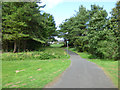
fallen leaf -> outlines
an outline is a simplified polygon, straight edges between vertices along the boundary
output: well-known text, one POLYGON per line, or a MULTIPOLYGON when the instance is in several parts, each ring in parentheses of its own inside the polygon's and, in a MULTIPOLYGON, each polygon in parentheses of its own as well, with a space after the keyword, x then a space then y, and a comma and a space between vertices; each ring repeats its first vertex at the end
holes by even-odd
POLYGON ((25 83, 23 84, 21 85, 28 85, 25 83))
POLYGON ((42 69, 40 68, 38 69, 36 70, 39 71, 42 69))
POLYGON ((32 76, 28 77, 31 78, 32 78, 32 76))
POLYGON ((9 86, 12 87, 18 87, 18 85, 11 85, 13 86, 9 86))
POLYGON ((31 79, 33 80, 29 80, 32 81, 37 80, 35 79, 31 79))
POLYGON ((4 86, 8 86, 14 83, 9 83, 4 86))
POLYGON ((21 82, 21 81, 17 82, 15 83, 17 84, 21 82))

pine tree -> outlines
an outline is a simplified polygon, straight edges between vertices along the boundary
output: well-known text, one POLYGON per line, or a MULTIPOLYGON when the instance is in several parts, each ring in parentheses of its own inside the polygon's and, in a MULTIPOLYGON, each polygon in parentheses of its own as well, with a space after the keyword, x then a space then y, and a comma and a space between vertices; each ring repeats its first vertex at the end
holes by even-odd
MULTIPOLYGON (((2 5, 3 8, 2 13, 3 13, 2 17, 3 23, 2 28, 3 26, 2 34, 3 32, 2 38, 3 36, 3 48, 7 50, 5 51, 8 51, 8 43, 12 44, 14 41, 14 48, 13 52, 19 51, 21 47, 25 52, 26 46, 30 46, 32 45, 28 45, 27 41, 31 41, 38 42, 41 44, 47 44, 49 37, 50 39, 53 33, 54 33, 56 28, 55 27, 55 23, 54 19, 52 15, 46 13, 46 15, 42 14, 41 13, 40 8, 44 8, 44 6, 37 6, 39 5, 35 2, 4 2, 2 5)), ((34 48, 37 46, 33 46, 34 48)), ((10 45, 9 47, 11 47, 10 45)))

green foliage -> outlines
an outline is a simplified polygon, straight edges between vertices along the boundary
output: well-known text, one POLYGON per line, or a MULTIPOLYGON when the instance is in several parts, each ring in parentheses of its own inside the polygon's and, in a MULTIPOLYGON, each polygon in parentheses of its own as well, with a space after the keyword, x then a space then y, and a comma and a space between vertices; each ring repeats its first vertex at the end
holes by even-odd
POLYGON ((51 59, 56 58, 56 56, 49 53, 42 53, 39 58, 40 60, 51 59))
POLYGON ((19 61, 28 60, 42 60, 57 59, 67 59, 68 58, 66 53, 63 49, 57 48, 41 48, 40 50, 32 52, 28 52, 14 53, 3 53, 2 56, 2 60, 5 61, 16 61, 19 60, 17 61, 21 60, 19 61))
MULTIPOLYGON (((44 8, 44 6, 37 6, 39 5, 35 2, 3 2, 2 5, 3 10, 2 11, 2 19, 3 23, 2 27, 3 27, 2 33, 3 47, 4 51, 8 51, 9 47, 12 47, 12 49, 14 44, 14 52, 18 51, 20 51, 16 49, 18 48, 19 50, 21 47, 24 52, 25 50, 27 45, 31 44, 32 43, 27 43, 28 40, 33 40, 37 42, 40 42, 39 45, 41 44, 43 45, 47 45, 48 42, 52 40, 50 39, 55 39, 52 37, 55 32, 56 28, 55 26, 55 22, 53 16, 49 14, 45 13, 42 14, 40 10, 40 8, 44 8), (15 43, 11 46, 8 45, 8 41, 10 44, 10 42, 13 43, 13 42, 15 43), (26 42, 23 42, 24 41, 26 42), (23 44, 25 45, 22 45, 23 44)), ((36 46, 35 44, 34 48, 36 46)))
POLYGON ((66 40, 64 41, 69 40, 69 46, 75 47, 78 51, 82 52, 84 51, 88 52, 94 56, 96 58, 101 58, 105 59, 105 58, 109 59, 113 59, 115 60, 119 59, 120 55, 120 39, 119 26, 118 21, 117 23, 119 17, 116 16, 119 16, 117 12, 120 12, 118 11, 119 7, 118 8, 119 1, 117 4, 117 7, 113 9, 112 13, 111 11, 112 16, 108 18, 107 19, 108 14, 107 14, 106 10, 102 9, 104 8, 96 5, 91 5, 91 10, 86 10, 86 8, 82 6, 79 9, 79 10, 74 17, 72 17, 69 19, 65 20, 60 26, 60 31, 59 29, 60 35, 62 35, 65 39, 66 40))
POLYGON ((63 38, 64 36, 65 40, 69 40, 69 46, 76 46, 80 45, 81 41, 80 43, 78 43, 78 39, 81 39, 81 37, 86 30, 86 24, 88 20, 88 14, 89 14, 86 9, 86 8, 81 5, 79 8, 79 10, 75 16, 70 18, 70 19, 65 20, 65 22, 64 23, 60 25, 61 30, 58 32, 63 33, 63 38))

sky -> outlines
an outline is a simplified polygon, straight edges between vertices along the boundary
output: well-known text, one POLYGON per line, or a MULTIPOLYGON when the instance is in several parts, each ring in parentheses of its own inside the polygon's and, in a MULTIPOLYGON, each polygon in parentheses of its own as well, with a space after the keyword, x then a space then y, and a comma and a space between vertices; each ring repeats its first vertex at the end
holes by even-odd
POLYGON ((43 9, 40 10, 44 10, 42 11, 49 13, 54 16, 54 19, 56 23, 56 27, 58 27, 64 20, 69 18, 75 15, 76 13, 76 11, 78 11, 80 5, 84 5, 82 6, 86 7, 87 10, 90 10, 91 9, 91 5, 95 4, 101 6, 108 12, 108 16, 110 16, 110 11, 111 13, 112 8, 114 8, 116 3, 118 0, 41 0, 42 3, 39 5, 43 5, 47 4, 46 5, 43 9))

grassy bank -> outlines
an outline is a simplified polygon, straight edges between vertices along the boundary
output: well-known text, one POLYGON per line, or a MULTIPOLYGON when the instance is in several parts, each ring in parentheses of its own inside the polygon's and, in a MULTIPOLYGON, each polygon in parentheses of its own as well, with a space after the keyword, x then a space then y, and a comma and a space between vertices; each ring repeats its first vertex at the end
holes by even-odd
POLYGON ((117 88, 118 86, 118 61, 111 60, 101 59, 91 59, 92 57, 93 56, 89 54, 84 52, 77 52, 74 48, 70 48, 68 49, 78 54, 83 58, 87 59, 87 60, 95 63, 104 70, 105 74, 109 77, 110 77, 110 78, 116 86, 117 88))
POLYGON ((2 59, 3 61, 7 61, 20 60, 20 61, 23 60, 39 60, 54 59, 67 59, 67 55, 65 51, 63 49, 59 48, 48 47, 46 48, 42 48, 37 51, 24 52, 16 53, 3 53, 2 55, 2 59))
POLYGON ((66 54, 66 53, 63 49, 59 48, 54 48, 48 47, 50 48, 45 48, 41 50, 30 52, 15 53, 3 53, 2 62, 2 82, 3 88, 43 88, 45 85, 54 80, 54 78, 58 76, 60 74, 70 65, 70 61, 66 54))

